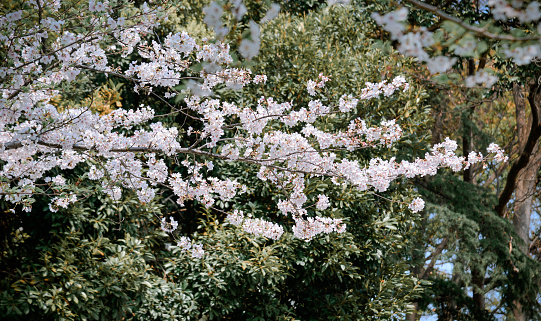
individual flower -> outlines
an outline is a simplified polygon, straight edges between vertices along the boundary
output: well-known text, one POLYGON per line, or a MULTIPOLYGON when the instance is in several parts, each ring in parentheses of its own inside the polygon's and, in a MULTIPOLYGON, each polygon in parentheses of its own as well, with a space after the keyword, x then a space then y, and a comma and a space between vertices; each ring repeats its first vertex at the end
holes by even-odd
POLYGON ((419 198, 415 198, 408 206, 409 209, 412 210, 413 213, 416 213, 424 209, 425 203, 423 199, 419 198))
POLYGON ((193 244, 192 247, 192 257, 195 258, 200 259, 202 258, 204 254, 203 245, 201 244, 193 244))
POLYGON ((262 83, 266 83, 267 79, 267 76, 265 75, 256 75, 253 80, 254 83, 258 84, 262 83))
POLYGON ((319 210, 323 210, 327 209, 330 205, 329 199, 326 195, 320 194, 318 196, 318 200, 316 204, 316 208, 319 210))
POLYGON ((51 182, 52 181, 55 184, 61 186, 65 185, 66 181, 61 175, 57 175, 56 177, 52 178, 51 182))
POLYGON ((348 95, 344 94, 345 95, 342 95, 339 101, 339 110, 342 112, 348 112, 355 108, 358 102, 358 99, 354 99, 352 95, 348 95))
POLYGON ((240 44, 238 50, 241 55, 246 59, 250 59, 256 56, 259 52, 260 48, 260 44, 258 41, 254 41, 247 39, 243 39, 240 44))
POLYGON ((177 241, 177 246, 180 247, 182 251, 186 251, 190 249, 192 247, 192 243, 190 238, 184 236, 183 235, 178 243, 177 241))
POLYGON ((307 83, 307 90, 310 95, 313 96, 316 94, 316 90, 317 84, 315 81, 311 80, 310 79, 307 83))
POLYGON ((497 144, 493 143, 491 143, 487 149, 487 152, 490 153, 495 153, 494 159, 498 162, 506 162, 508 161, 508 157, 504 155, 504 150, 500 148, 497 144))
POLYGON ((261 23, 269 22, 278 16, 280 9, 280 5, 275 3, 273 3, 269 9, 266 14, 261 21, 261 23))
POLYGON ((161 228, 164 232, 169 233, 171 233, 176 230, 178 226, 178 222, 176 221, 171 217, 170 218, 170 222, 167 222, 165 216, 161 221, 161 228))

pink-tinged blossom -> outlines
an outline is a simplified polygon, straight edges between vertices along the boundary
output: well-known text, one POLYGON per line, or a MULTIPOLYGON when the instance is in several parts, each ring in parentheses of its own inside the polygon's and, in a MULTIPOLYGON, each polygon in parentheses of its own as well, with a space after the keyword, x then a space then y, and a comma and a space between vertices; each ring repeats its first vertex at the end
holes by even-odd
POLYGON ((295 218, 295 224, 293 227, 293 232, 294 236, 298 238, 303 240, 308 241, 318 235, 323 233, 328 234, 334 232, 339 233, 343 233, 346 228, 346 224, 340 219, 334 219, 326 217, 318 217, 299 218, 295 218))
POLYGON ((66 180, 60 175, 58 175, 51 179, 51 181, 55 184, 61 186, 65 185, 66 184, 66 180))
POLYGON ((201 244, 193 244, 192 247, 192 257, 197 259, 201 259, 204 255, 203 245, 201 244))
POLYGON ((192 246, 192 242, 190 238, 188 237, 182 236, 178 242, 177 241, 177 245, 182 251, 186 251, 190 250, 192 246))
POLYGON ((326 195, 320 194, 318 196, 318 200, 316 204, 316 208, 319 210, 323 210, 327 209, 330 205, 329 199, 326 195))
POLYGON ((183 252, 190 252, 191 250, 191 254, 193 258, 201 259, 204 255, 203 245, 201 244, 196 244, 188 237, 182 236, 178 242, 177 241, 177 245, 181 250, 183 252))
POLYGON ((169 233, 171 233, 176 230, 178 226, 178 222, 173 219, 175 218, 170 217, 170 222, 167 222, 165 217, 163 217, 161 221, 161 228, 164 232, 169 233))
POLYGON ((280 238, 284 232, 283 227, 275 223, 269 222, 258 218, 254 219, 249 217, 245 218, 242 211, 235 210, 233 213, 228 214, 226 219, 230 224, 241 227, 245 232, 258 236, 261 236, 276 240, 280 238))
POLYGON ((414 213, 416 213, 423 210, 425 206, 425 201, 420 198, 415 198, 408 206, 409 209, 414 213))
POLYGON ((495 143, 491 143, 487 149, 487 152, 495 154, 494 158, 496 162, 507 162, 509 158, 503 154, 506 152, 502 149, 496 144, 495 143))
POLYGON ((478 85, 481 85, 487 88, 491 88, 497 81, 498 79, 497 77, 490 74, 487 71, 483 70, 479 70, 475 75, 469 76, 465 79, 465 86, 468 87, 474 87, 478 85))
POLYGON ((356 107, 358 103, 358 99, 353 98, 353 96, 344 94, 345 95, 342 95, 339 101, 339 111, 345 113, 350 111, 356 107))
POLYGON ((266 83, 267 79, 267 76, 265 75, 256 75, 253 80, 254 83, 258 84, 262 83, 266 83))
POLYGON ((103 190, 105 194, 107 194, 111 199, 115 201, 119 201, 121 199, 122 195, 122 189, 118 186, 105 186, 103 190))
POLYGON ((136 193, 140 202, 144 204, 149 203, 154 198, 155 194, 155 189, 147 187, 148 186, 143 186, 142 188, 136 191, 136 193))
POLYGON ((315 81, 311 80, 310 79, 307 83, 307 90, 310 95, 313 96, 316 94, 317 83, 315 81))
POLYGON ((316 90, 324 87, 326 82, 330 80, 330 78, 326 76, 324 76, 321 72, 318 77, 319 81, 315 82, 317 81, 309 80, 307 83, 307 90, 310 95, 313 96, 316 94, 316 90))
POLYGON ((56 212, 61 208, 67 208, 69 204, 75 203, 77 200, 77 198, 75 194, 72 194, 64 196, 56 197, 52 199, 49 205, 49 210, 52 212, 56 212))
POLYGON ((276 3, 272 3, 269 9, 266 13, 264 17, 262 18, 261 23, 265 23, 270 21, 274 19, 278 16, 280 9, 280 5, 276 3))
POLYGON ((164 42, 166 48, 170 48, 170 50, 174 50, 179 53, 183 53, 185 57, 189 55, 192 51, 199 48, 194 39, 189 36, 186 32, 181 32, 183 33, 170 34, 167 36, 164 42))
POLYGON ((378 83, 365 82, 366 88, 362 89, 360 99, 363 100, 369 100, 375 98, 379 98, 382 93, 386 97, 392 96, 391 95, 402 86, 404 91, 405 91, 410 87, 406 80, 403 76, 399 76, 394 78, 392 82, 389 85, 386 80, 378 83))

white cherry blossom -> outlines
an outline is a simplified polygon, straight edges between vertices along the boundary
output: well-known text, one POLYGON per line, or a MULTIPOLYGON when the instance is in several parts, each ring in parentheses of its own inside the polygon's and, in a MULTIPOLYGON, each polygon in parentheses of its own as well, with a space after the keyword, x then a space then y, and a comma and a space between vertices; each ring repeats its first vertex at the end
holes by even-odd
MULTIPOLYGON (((248 85, 264 85, 267 79, 265 75, 252 76, 250 69, 233 67, 229 44, 196 39, 184 32, 165 35, 162 42, 148 38, 160 21, 159 8, 153 9, 145 4, 137 9, 141 16, 112 18, 108 2, 88 1, 88 10, 93 13, 86 33, 59 28, 66 22, 52 17, 43 25, 49 31, 20 38, 13 37, 9 32, 1 33, 0 43, 8 49, 7 60, 0 71, 2 76, 0 102, 0 186, 5 200, 30 210, 37 184, 48 184, 57 188, 69 184, 62 176, 51 177, 51 170, 80 168, 86 172, 83 178, 95 182, 95 188, 118 202, 126 190, 134 191, 141 203, 150 203, 163 187, 171 190, 179 207, 190 201, 197 201, 210 208, 217 200, 230 201, 246 187, 233 179, 210 176, 214 164, 209 159, 242 162, 259 167, 258 178, 274 184, 284 195, 277 205, 280 213, 269 213, 269 217, 280 214, 290 217, 295 224, 290 232, 305 241, 324 233, 343 233, 347 226, 341 218, 313 216, 305 181, 317 177, 331 177, 335 184, 348 184, 361 191, 374 190, 384 193, 398 178, 434 175, 441 167, 459 171, 474 163, 486 162, 488 158, 481 155, 456 156, 457 143, 449 140, 437 145, 422 159, 398 162, 394 159, 372 159, 366 164, 351 160, 336 151, 375 147, 389 147, 401 139, 400 120, 382 120, 378 126, 371 126, 363 119, 352 119, 346 129, 330 133, 318 128, 317 122, 336 113, 349 113, 362 101, 387 98, 409 88, 406 78, 402 76, 374 83, 366 81, 366 87, 358 93, 346 93, 337 97, 325 97, 324 86, 332 79, 322 74, 306 83, 309 96, 322 95, 300 107, 267 96, 240 106, 208 96, 219 86, 239 89, 248 85), (117 109, 105 115, 94 114, 88 106, 59 109, 53 103, 61 88, 77 81, 90 72, 126 79, 134 83, 134 90, 142 95, 153 95, 158 88, 167 90, 169 99, 177 94, 176 86, 184 83, 188 88, 183 108, 172 107, 172 112, 184 113, 189 111, 193 121, 201 123, 198 130, 189 127, 185 137, 183 128, 166 126, 150 105, 131 110, 117 109), (113 55, 134 58, 127 65, 114 63, 113 55), (54 53, 43 55, 42 40, 47 38, 54 53), (181 171, 173 172, 166 164, 168 159, 176 162, 181 171), (190 71, 196 63, 205 67, 199 72, 190 71), (103 36, 104 32, 113 36, 115 41, 103 36), (187 136, 196 143, 187 144, 187 136)), ((276 240, 286 232, 281 225, 261 218, 244 217, 243 213, 234 211, 227 216, 229 222, 252 234, 276 240)), ((403 36, 402 22, 408 17, 406 9, 374 18, 387 26, 396 40, 403 36)), ((256 56, 260 46, 260 28, 253 20, 249 26, 251 39, 242 40, 239 51, 247 59, 256 56)), ((423 56, 423 46, 430 45, 430 34, 424 29, 403 42, 402 51, 423 56)), ((224 8, 213 1, 205 10, 205 20, 220 36, 225 32, 221 20, 224 8)), ((51 194, 50 211, 57 212, 78 200, 74 192, 67 194, 51 194)), ((16 22, 22 19, 22 12, 16 11, 0 18, 0 24, 13 34, 16 22)), ((198 258, 204 254, 202 246, 181 238, 178 246, 198 258)), ((172 234, 178 227, 178 221, 161 219, 161 229, 172 234)), ((320 194, 314 207, 321 211, 330 207, 328 195, 320 194)), ((505 161, 504 151, 492 144, 489 151, 495 161, 505 161)), ((478 74, 472 82, 488 84, 494 80, 487 74, 478 74)), ((410 206, 411 211, 421 210, 421 200, 410 206)), ((236 1, 237 15, 242 16, 242 4, 236 1)), ((276 14, 270 11, 268 19, 276 14)), ((445 67, 452 65, 452 58, 445 67)))

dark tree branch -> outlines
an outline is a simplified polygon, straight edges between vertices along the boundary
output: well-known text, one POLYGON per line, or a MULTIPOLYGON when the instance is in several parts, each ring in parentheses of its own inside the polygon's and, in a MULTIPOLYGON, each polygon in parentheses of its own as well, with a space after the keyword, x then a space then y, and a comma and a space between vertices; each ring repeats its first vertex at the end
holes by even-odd
POLYGON ((507 204, 511 198, 516 186, 518 176, 521 170, 528 166, 533 151, 541 135, 541 127, 538 102, 541 100, 541 87, 536 78, 535 79, 535 83, 530 86, 528 101, 529 101, 531 110, 532 120, 530 131, 523 150, 521 151, 520 156, 513 164, 508 174, 505 187, 499 197, 499 202, 495 209, 498 215, 502 217, 504 216, 507 204))
POLYGON ((448 238, 444 238, 442 242, 438 245, 436 249, 430 256, 430 261, 426 268, 420 273, 419 278, 420 279, 425 279, 432 271, 437 260, 437 258, 443 251, 447 245, 447 244, 449 240, 448 238))
MULTIPOLYGON (((314 172, 302 170, 291 169, 271 164, 273 161, 284 161, 280 159, 258 159, 241 157, 233 160, 247 163, 266 166, 266 167, 293 173, 300 173, 304 174, 344 178, 340 175, 332 172, 314 172)), ((205 156, 218 159, 231 160, 228 156, 205 151, 188 147, 190 148, 178 148, 173 152, 180 154, 188 154, 201 156, 205 156)), ((107 150, 107 152, 122 153, 132 152, 135 153, 143 152, 148 153, 162 153, 163 151, 150 146, 148 147, 137 147, 115 148, 107 150)), ((19 141, 14 141, 0 145, 0 150, 3 146, 3 150, 11 150, 24 147, 23 143, 19 141)), ((38 140, 35 144, 54 149, 65 150, 66 148, 60 144, 48 143, 42 140, 38 140)), ((68 149, 76 151, 97 151, 96 147, 88 147, 76 144, 74 144, 68 149)))

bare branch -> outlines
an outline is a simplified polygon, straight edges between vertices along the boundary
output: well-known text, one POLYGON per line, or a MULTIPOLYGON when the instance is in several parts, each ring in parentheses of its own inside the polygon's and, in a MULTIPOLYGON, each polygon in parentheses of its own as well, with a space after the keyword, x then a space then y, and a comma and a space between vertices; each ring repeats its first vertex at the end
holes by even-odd
POLYGON ((442 242, 438 245, 436 249, 429 257, 430 261, 426 268, 420 273, 419 278, 420 279, 425 279, 432 271, 437 260, 437 258, 443 251, 447 245, 447 244, 449 240, 448 238, 444 238, 442 242))

